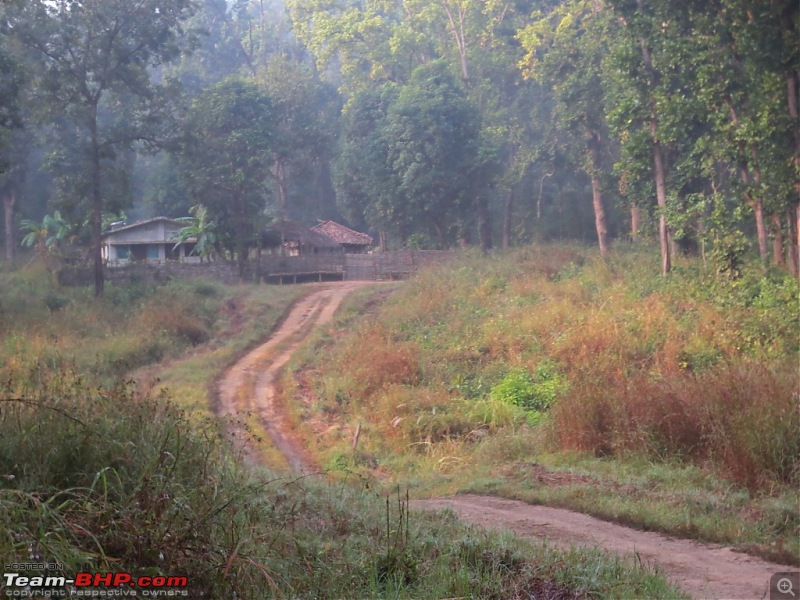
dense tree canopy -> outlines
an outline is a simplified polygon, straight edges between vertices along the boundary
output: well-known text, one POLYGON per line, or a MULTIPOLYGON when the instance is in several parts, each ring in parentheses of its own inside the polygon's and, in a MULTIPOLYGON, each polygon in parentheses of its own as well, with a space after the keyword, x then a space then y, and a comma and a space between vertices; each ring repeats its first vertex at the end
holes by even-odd
POLYGON ((236 255, 243 267, 247 251, 256 238, 260 223, 264 224, 263 208, 269 193, 268 179, 275 152, 275 134, 272 102, 256 84, 239 78, 229 78, 203 91, 191 106, 188 122, 189 140, 180 156, 181 170, 190 194, 211 213, 217 224, 217 234, 221 243, 236 255))
POLYGON ((119 153, 141 139, 154 143, 158 135, 156 114, 163 108, 167 96, 154 87, 148 69, 177 56, 183 43, 181 25, 191 14, 193 7, 191 0, 144 0, 134 3, 123 0, 54 0, 46 1, 33 0, 11 8, 7 11, 3 25, 5 35, 12 37, 23 49, 37 75, 38 108, 41 118, 52 122, 62 135, 64 142, 57 150, 56 167, 63 167, 61 179, 66 185, 66 192, 76 203, 88 197, 88 205, 84 209, 91 224, 96 295, 103 293, 103 275, 101 251, 102 216, 106 201, 106 183, 125 171, 116 171, 119 153))
MULTIPOLYGON (((90 223, 99 291, 103 291, 99 244, 102 213, 130 205, 134 214, 185 215, 189 207, 203 204, 229 254, 245 257, 259 225, 271 216, 305 221, 342 216, 379 236, 385 246, 478 244, 486 250, 499 238, 504 246, 557 236, 593 241, 604 254, 617 239, 658 239, 665 275, 678 252, 701 252, 723 273, 751 250, 767 265, 798 272, 798 222, 800 218, 799 7, 793 0, 727 0, 671 2, 667 0, 439 0, 433 1, 281 0, 57 0, 36 0, 2 5, 0 145, 10 146, 13 127, 25 126, 24 140, 47 157, 41 162, 53 176, 35 220, 58 208, 77 227, 90 223), (26 90, 25 118, 17 119, 19 90, 26 90), (170 154, 146 156, 144 151, 164 148, 168 139, 170 154)), ((8 193, 36 175, 22 169, 14 186, 2 181, 6 243, 13 243, 18 215, 8 193)))

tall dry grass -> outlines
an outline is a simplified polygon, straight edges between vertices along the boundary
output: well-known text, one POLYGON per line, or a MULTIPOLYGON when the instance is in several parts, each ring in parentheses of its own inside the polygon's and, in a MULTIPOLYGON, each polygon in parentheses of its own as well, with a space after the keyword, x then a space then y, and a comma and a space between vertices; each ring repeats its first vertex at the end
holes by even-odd
POLYGON ((573 375, 571 392, 559 402, 553 412, 552 440, 556 447, 589 452, 600 455, 623 455, 637 451, 655 459, 679 459, 710 463, 728 477, 753 489, 766 488, 773 484, 796 485, 800 484, 800 419, 796 381, 793 373, 786 367, 771 368, 753 361, 721 366, 699 374, 688 372, 666 373, 657 378, 642 372, 630 378, 589 370, 573 375))
POLYGON ((620 252, 606 260, 574 246, 543 246, 490 257, 467 256, 459 262, 424 272, 387 300, 376 318, 349 321, 342 342, 326 347, 325 360, 317 361, 312 387, 327 393, 328 418, 368 424, 361 442, 387 457, 424 448, 433 455, 436 443, 446 444, 451 454, 468 461, 472 447, 487 435, 540 422, 524 414, 526 385, 533 390, 547 388, 548 382, 536 380, 544 371, 552 374, 553 408, 547 436, 552 450, 576 450, 613 457, 637 452, 654 459, 694 461, 753 489, 799 484, 798 357, 800 326, 796 318, 797 282, 779 274, 765 275, 754 266, 738 281, 719 280, 698 261, 683 260, 669 278, 660 277, 654 255, 648 252, 620 252), (508 385, 513 375, 527 384, 508 385), (503 385, 511 393, 496 393, 503 385))

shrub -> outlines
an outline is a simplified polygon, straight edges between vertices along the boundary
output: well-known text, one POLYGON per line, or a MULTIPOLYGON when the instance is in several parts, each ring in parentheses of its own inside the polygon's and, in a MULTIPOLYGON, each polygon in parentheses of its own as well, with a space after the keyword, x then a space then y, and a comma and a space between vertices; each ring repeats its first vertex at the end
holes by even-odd
POLYGON ((533 376, 525 369, 512 369, 503 380, 493 387, 490 393, 490 399, 494 402, 517 406, 525 410, 528 414, 529 423, 538 423, 550 409, 559 397, 566 392, 567 388, 566 380, 557 370, 554 363, 548 360, 544 360, 539 363, 533 376))
POLYGON ((554 411, 556 444, 561 448, 591 452, 600 455, 638 451, 655 458, 677 457, 712 462, 732 479, 753 489, 768 486, 771 481, 793 486, 800 483, 800 417, 796 409, 797 378, 789 366, 770 369, 744 361, 702 373, 676 372, 656 377, 643 373, 628 379, 588 372, 573 380, 571 394, 560 402, 554 411))

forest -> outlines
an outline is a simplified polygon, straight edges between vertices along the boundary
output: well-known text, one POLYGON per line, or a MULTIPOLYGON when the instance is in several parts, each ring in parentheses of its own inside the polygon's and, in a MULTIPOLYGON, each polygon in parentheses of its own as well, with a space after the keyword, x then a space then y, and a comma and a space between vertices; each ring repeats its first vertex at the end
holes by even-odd
MULTIPOLYGON (((184 598, 606 598, 763 597, 800 559, 800 414, 797 410, 800 265, 800 3, 789 0, 0 0, 0 202, 0 559, 3 565, 46 564, 41 574, 109 573, 184 578, 184 598), (376 261, 392 254, 447 256, 397 275, 299 285, 264 285, 257 275, 264 240, 283 226, 311 227, 319 220, 336 221, 372 236, 376 261), (162 264, 143 275, 105 264, 103 241, 110 228, 157 217, 187 226, 170 230, 169 244, 195 239, 197 272, 181 278, 162 264), (57 276, 72 271, 87 274, 81 285, 67 285, 57 276), (605 541, 592 537, 607 526, 617 528, 605 541)), ((26 592, 31 572, 3 574, 0 595, 26 592)))
POLYGON ((286 218, 314 224, 317 219, 337 218, 372 234, 384 248, 508 247, 555 239, 591 242, 605 255, 612 244, 651 240, 661 249, 661 272, 667 275, 677 254, 696 254, 715 271, 735 278, 747 253, 757 254, 765 265, 797 274, 800 162, 798 3, 791 0, 509 0, 286 0, 85 0, 7 0, 0 5, 0 147, 5 256, 11 262, 21 245, 45 245, 52 254, 77 254, 95 269, 96 294, 104 292, 100 238, 110 221, 156 216, 202 215, 199 229, 213 230, 216 251, 231 257, 245 253, 268 222, 286 218))

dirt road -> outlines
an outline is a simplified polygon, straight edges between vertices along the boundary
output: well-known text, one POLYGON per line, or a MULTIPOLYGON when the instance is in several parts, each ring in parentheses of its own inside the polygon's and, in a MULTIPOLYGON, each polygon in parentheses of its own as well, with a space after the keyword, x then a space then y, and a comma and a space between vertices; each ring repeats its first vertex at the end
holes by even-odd
MULTIPOLYGON (((293 305, 286 318, 265 343, 250 351, 228 370, 218 384, 217 395, 217 412, 220 416, 242 418, 249 414, 256 415, 290 466, 296 471, 305 472, 313 469, 313 462, 307 455, 301 442, 293 439, 283 414, 275 407, 275 379, 294 352, 313 328, 329 322, 344 298, 354 290, 371 284, 368 282, 344 282, 345 283, 310 284, 316 290, 293 305)), ((241 434, 244 424, 234 418, 231 422, 233 433, 241 434)), ((253 448, 246 446, 242 449, 251 462, 258 462, 253 448)))
POLYGON ((656 565, 675 583, 694 598, 739 599, 745 600, 769 598, 769 579, 775 573, 792 569, 733 551, 729 548, 669 537, 658 533, 640 531, 567 510, 526 504, 522 502, 478 495, 459 495, 455 497, 413 501, 411 506, 421 509, 452 509, 462 520, 491 529, 509 530, 523 537, 546 539, 549 543, 561 547, 577 546, 598 547, 625 557, 636 557, 647 564, 656 565))
MULTIPOLYGON (((418 509, 452 509, 463 519, 477 525, 494 529, 506 529, 524 537, 544 539, 557 546, 596 546, 626 557, 638 556, 643 562, 656 565, 672 580, 695 598, 740 599, 744 600, 769 598, 769 579, 775 573, 793 569, 735 552, 729 548, 673 538, 660 534, 635 530, 567 510, 531 505, 516 501, 477 495, 460 495, 455 497, 413 501, 412 506, 418 509)), ((301 440, 293 439, 284 416, 274 403, 274 380, 303 340, 314 327, 330 321, 341 302, 351 291, 370 283, 349 282, 338 284, 320 284, 316 290, 294 305, 285 320, 267 341, 247 354, 228 371, 218 385, 218 414, 225 416, 255 414, 294 470, 303 472, 313 470, 313 462, 306 454, 301 440)), ((246 448, 250 460, 257 461, 255 454, 246 448)))

